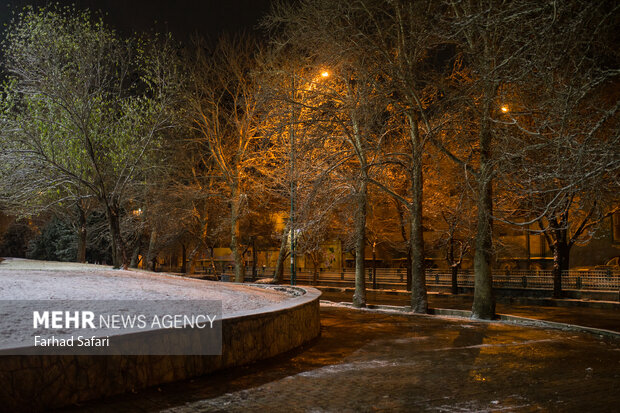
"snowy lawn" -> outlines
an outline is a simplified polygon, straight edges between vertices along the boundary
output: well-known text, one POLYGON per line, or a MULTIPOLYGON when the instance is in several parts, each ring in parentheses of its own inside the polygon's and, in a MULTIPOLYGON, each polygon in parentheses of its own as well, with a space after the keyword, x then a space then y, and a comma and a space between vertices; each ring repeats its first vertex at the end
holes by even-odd
MULTIPOLYGON (((0 348, 20 347, 31 339, 32 335, 43 334, 42 326, 33 333, 31 327, 33 310, 38 309, 35 300, 63 300, 63 305, 69 305, 64 300, 74 300, 88 301, 88 311, 119 313, 135 311, 148 307, 151 300, 165 300, 165 312, 171 314, 184 313, 191 307, 195 313, 218 314, 218 318, 224 316, 242 315, 276 305, 296 296, 295 292, 276 287, 263 288, 247 285, 200 280, 159 273, 136 271, 114 270, 106 266, 71 263, 49 262, 9 258, 0 263, 0 348), (217 302, 221 302, 221 314, 217 302)), ((122 330, 98 329, 98 335, 111 335, 140 330, 136 328, 126 328, 122 330)), ((78 330, 65 328, 57 334, 69 335, 78 330)))
POLYGON ((223 315, 257 309, 282 302, 293 296, 282 291, 239 284, 200 280, 164 274, 139 271, 114 270, 107 266, 84 264, 38 261, 9 258, 0 264, 0 300, 221 300, 223 315))

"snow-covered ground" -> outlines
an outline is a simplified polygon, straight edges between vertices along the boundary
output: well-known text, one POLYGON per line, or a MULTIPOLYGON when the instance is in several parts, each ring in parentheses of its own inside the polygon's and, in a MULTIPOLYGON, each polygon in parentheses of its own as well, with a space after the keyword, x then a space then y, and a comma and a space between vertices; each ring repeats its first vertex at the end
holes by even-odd
POLYGON ((287 292, 239 284, 190 279, 166 274, 137 271, 114 270, 106 266, 84 264, 38 261, 9 258, 0 263, 0 300, 221 300, 223 315, 256 309, 281 302, 291 297, 287 292))
MULTIPOLYGON (((9 258, 0 263, 0 349, 13 348, 31 345, 32 337, 46 333, 42 326, 33 331, 33 310, 41 310, 40 300, 52 300, 64 310, 86 310, 101 314, 182 314, 217 314, 217 318, 242 315, 268 308, 295 297, 299 292, 266 287, 200 280, 159 273, 136 271, 114 270, 106 266, 71 263, 49 262, 9 258)), ((96 333, 100 336, 121 334, 142 329, 133 327, 120 329, 98 329, 96 333)), ((60 337, 68 336, 80 330, 65 328, 54 334, 60 337)))

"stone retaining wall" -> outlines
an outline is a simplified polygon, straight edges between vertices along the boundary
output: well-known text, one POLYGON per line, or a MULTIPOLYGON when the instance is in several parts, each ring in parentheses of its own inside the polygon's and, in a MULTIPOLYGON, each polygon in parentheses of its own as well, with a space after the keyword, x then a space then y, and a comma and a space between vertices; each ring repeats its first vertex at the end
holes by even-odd
POLYGON ((224 317, 222 323, 222 356, 0 356, 0 411, 38 411, 135 390, 170 382, 196 377, 217 370, 241 365, 268 358, 295 348, 320 335, 319 292, 312 288, 304 288, 305 294, 280 304, 258 310, 239 313, 224 317))

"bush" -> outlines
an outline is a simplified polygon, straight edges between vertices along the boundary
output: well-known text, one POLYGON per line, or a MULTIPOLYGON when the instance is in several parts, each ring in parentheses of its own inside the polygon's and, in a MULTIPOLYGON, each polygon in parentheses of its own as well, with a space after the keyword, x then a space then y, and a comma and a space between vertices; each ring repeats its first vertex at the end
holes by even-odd
POLYGON ((31 241, 28 246, 27 257, 32 259, 69 262, 76 260, 77 252, 77 241, 75 231, 68 225, 55 217, 47 224, 43 228, 40 234, 31 241))
POLYGON ((11 224, 0 238, 0 256, 23 258, 25 259, 29 241, 33 238, 34 233, 28 224, 21 222, 15 222, 11 224))

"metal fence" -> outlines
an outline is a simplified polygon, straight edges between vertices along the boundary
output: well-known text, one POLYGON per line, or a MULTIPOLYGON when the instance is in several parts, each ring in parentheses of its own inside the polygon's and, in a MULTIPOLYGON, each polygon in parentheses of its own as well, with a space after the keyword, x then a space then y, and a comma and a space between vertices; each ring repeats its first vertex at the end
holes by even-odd
MULTIPOLYGON (((564 271, 562 275, 562 289, 606 290, 616 291, 620 289, 620 270, 605 269, 601 270, 574 270, 564 271)), ((553 290, 552 270, 495 270, 493 274, 493 285, 497 288, 519 288, 553 290)), ((404 289, 406 285, 406 268, 376 268, 376 282, 373 278, 373 268, 366 268, 366 275, 367 287, 375 283, 380 288, 391 288, 404 289)), ((355 269, 345 269, 341 271, 320 271, 317 278, 317 283, 321 285, 334 285, 355 282, 355 269)), ((426 281, 428 286, 451 286, 452 278, 450 270, 426 269, 426 281)), ((459 270, 457 279, 459 287, 474 287, 474 275, 472 270, 459 270)), ((313 272, 309 270, 298 270, 297 275, 297 283, 309 284, 313 282, 313 272)), ((273 275, 273 268, 258 271, 258 277, 273 275)), ((290 282, 290 271, 285 270, 284 279, 290 282)), ((247 275, 251 277, 251 270, 247 275)))

